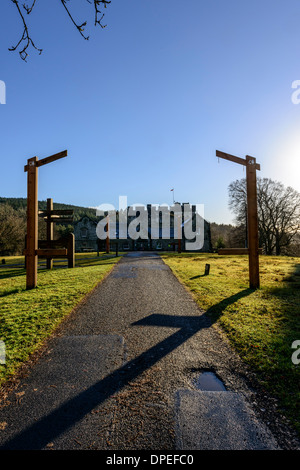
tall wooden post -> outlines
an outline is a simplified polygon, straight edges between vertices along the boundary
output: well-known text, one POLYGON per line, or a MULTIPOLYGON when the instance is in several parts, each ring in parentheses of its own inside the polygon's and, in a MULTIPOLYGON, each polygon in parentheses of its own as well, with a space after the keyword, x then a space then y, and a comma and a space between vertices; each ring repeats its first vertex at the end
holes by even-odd
POLYGON ((243 249, 219 250, 219 254, 239 254, 248 253, 249 257, 249 284, 251 289, 256 289, 260 287, 259 270, 259 254, 258 225, 257 202, 256 170, 260 170, 260 165, 256 163, 256 159, 254 157, 248 156, 244 159, 223 152, 217 151, 215 156, 246 166, 247 201, 247 230, 248 234, 247 241, 247 248, 243 249))
POLYGON ((75 266, 75 236, 73 233, 69 233, 68 238, 67 248, 68 254, 68 267, 70 268, 74 268, 75 266))
POLYGON ((260 287, 259 272, 259 251, 258 228, 257 199, 256 167, 256 160, 254 157, 246 156, 246 163, 247 161, 246 170, 247 194, 247 216, 248 238, 249 260, 249 272, 250 288, 256 289, 260 287))
POLYGON ((27 190, 27 228, 26 251, 26 269, 27 273, 26 284, 26 289, 34 289, 37 285, 37 270, 38 258, 37 254, 38 244, 38 171, 37 164, 38 158, 34 157, 29 159, 28 159, 27 190))
MULTIPOLYGON (((53 223, 51 217, 51 212, 49 212, 53 210, 53 199, 48 197, 47 202, 47 213, 48 211, 47 219, 46 224, 47 222, 47 248, 51 249, 51 241, 53 241, 53 223)), ((46 261, 47 265, 47 269, 52 269, 53 267, 53 258, 47 258, 46 261)))
POLYGON ((25 253, 26 261, 26 289, 32 289, 37 286, 37 277, 38 255, 44 255, 46 250, 38 250, 38 167, 42 166, 67 156, 67 150, 50 156, 38 161, 38 157, 33 157, 27 160, 27 165, 25 165, 24 170, 27 174, 27 233, 25 253))

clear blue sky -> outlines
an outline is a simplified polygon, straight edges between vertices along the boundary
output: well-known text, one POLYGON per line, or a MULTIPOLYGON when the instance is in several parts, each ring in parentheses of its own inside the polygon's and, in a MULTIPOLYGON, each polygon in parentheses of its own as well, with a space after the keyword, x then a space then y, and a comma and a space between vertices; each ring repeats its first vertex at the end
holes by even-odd
POLYGON ((68 157, 39 169, 39 200, 52 197, 54 201, 85 206, 95 206, 105 203, 118 204, 118 197, 126 194, 129 203, 172 203, 171 188, 175 188, 175 200, 203 204, 205 217, 211 222, 230 223, 235 218, 228 208, 228 186, 233 180, 245 177, 242 166, 222 160, 219 164, 214 152, 218 149, 244 158, 248 154, 254 156, 261 165, 259 176, 275 179, 300 191, 300 106, 292 103, 292 82, 300 79, 300 0, 186 0, 114 0, 106 10, 106 29, 94 28, 91 6, 83 0, 72 0, 69 4, 78 22, 88 19, 89 41, 83 40, 70 21, 59 1, 39 0, 28 19, 31 34, 37 46, 44 49, 40 56, 31 48, 27 64, 7 48, 17 42, 22 32, 22 26, 11 0, 2 0, 0 7, 1 26, 0 37, 0 79, 6 83, 6 105, 0 105, 0 150, 1 162, 0 197, 26 197, 26 174, 24 168, 28 158, 36 155, 40 158, 68 149, 68 157))

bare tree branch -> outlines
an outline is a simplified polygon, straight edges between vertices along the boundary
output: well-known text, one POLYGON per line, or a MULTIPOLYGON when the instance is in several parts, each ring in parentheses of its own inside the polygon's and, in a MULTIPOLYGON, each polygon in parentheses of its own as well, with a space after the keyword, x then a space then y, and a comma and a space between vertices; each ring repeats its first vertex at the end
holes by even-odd
MULTIPOLYGON (((29 32, 28 26, 23 13, 22 7, 28 16, 30 14, 37 3, 37 0, 32 0, 31 6, 23 2, 23 3, 18 0, 10 0, 16 7, 23 24, 23 33, 20 39, 17 44, 9 49, 11 51, 16 51, 20 46, 21 48, 19 54, 22 60, 26 61, 28 54, 27 50, 31 44, 41 55, 42 49, 37 48, 34 43, 29 32)), ((94 13, 95 16, 94 23, 95 26, 99 25, 103 28, 107 27, 101 23, 104 17, 104 14, 100 8, 100 6, 104 6, 105 9, 109 3, 110 4, 112 0, 85 0, 91 5, 93 5, 94 13)), ((86 41, 90 37, 84 34, 84 30, 87 24, 87 20, 80 24, 76 21, 75 21, 74 17, 70 10, 69 5, 71 2, 71 0, 60 0, 60 1, 71 21, 80 34, 86 41)))
POLYGON ((31 7, 26 6, 28 5, 23 4, 24 9, 26 10, 27 14, 30 14, 35 5, 36 1, 37 0, 33 0, 33 2, 31 6, 31 7))
MULTIPOLYGON (((28 28, 23 14, 20 8, 18 0, 11 0, 15 5, 22 20, 24 29, 21 38, 17 44, 9 49, 11 51, 15 51, 20 45, 20 44, 24 42, 25 44, 23 48, 19 53, 20 56, 22 60, 26 61, 26 59, 28 55, 27 50, 30 45, 30 44, 41 54, 42 50, 36 47, 31 37, 30 37, 28 28)), ((36 2, 36 0, 34 0, 31 6, 32 7, 29 7, 24 4, 22 5, 25 10, 28 14, 30 14, 36 2)))
POLYGON ((83 34, 84 28, 85 27, 87 23, 86 21, 80 25, 76 23, 66 4, 67 1, 70 1, 68 0, 61 0, 61 2, 65 9, 72 22, 79 32, 84 39, 87 40, 89 39, 89 36, 86 36, 83 34))
MULTIPOLYGON (((95 27, 98 23, 102 28, 105 28, 107 26, 102 24, 101 22, 104 16, 104 13, 97 7, 102 3, 104 6, 105 9, 108 3, 109 5, 111 2, 112 1, 102 0, 93 0, 95 13, 95 27), (99 18, 100 14, 102 16, 99 18)), ((92 3, 91 0, 87 0, 90 4, 92 3)))

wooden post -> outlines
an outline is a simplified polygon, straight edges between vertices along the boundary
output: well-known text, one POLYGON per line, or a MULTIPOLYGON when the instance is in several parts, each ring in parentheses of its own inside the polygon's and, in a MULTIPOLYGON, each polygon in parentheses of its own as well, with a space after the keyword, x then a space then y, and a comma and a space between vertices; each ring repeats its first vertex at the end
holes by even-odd
POLYGON ((37 285, 37 273, 38 257, 36 253, 38 246, 38 171, 37 164, 38 158, 34 157, 29 159, 28 158, 27 189, 27 229, 26 252, 26 273, 27 271, 26 286, 27 289, 34 289, 37 285))
POLYGON ((246 158, 247 164, 246 169, 247 191, 247 215, 248 237, 249 261, 249 270, 250 288, 255 289, 259 288, 260 284, 259 275, 259 251, 258 228, 257 201, 256 169, 256 159, 247 155, 246 158))
MULTIPOLYGON (((215 156, 246 166, 247 201, 247 234, 248 232, 247 243, 248 247, 244 250, 249 254, 249 284, 251 289, 256 289, 260 287, 259 272, 259 254, 258 225, 257 202, 256 170, 260 170, 260 165, 256 163, 256 159, 254 157, 248 156, 244 159, 223 152, 217 151, 215 156)), ((223 254, 226 254, 226 250, 223 250, 223 254)), ((238 253, 242 254, 241 249, 238 253)), ((233 251, 231 251, 232 255, 233 251)))
POLYGON ((25 254, 26 260, 26 289, 34 289, 37 285, 37 271, 39 250, 38 249, 38 167, 52 162, 67 156, 67 150, 40 160, 36 157, 33 157, 27 160, 27 165, 25 165, 24 170, 27 174, 27 234, 25 254))
POLYGON ((24 263, 25 271, 27 268, 27 258, 26 254, 27 244, 27 235, 25 235, 25 247, 24 252, 25 258, 24 263))
POLYGON ((68 236, 67 251, 68 255, 68 267, 70 268, 74 268, 75 266, 75 235, 72 233, 71 232, 68 236))
MULTIPOLYGON (((51 241, 53 241, 53 223, 51 220, 51 215, 50 211, 54 210, 53 209, 53 199, 48 197, 47 202, 47 213, 48 213, 46 222, 47 226, 47 237, 46 237, 48 244, 47 243, 47 248, 51 248, 51 241)), ((53 258, 47 258, 46 261, 47 265, 47 269, 53 269, 53 258)))

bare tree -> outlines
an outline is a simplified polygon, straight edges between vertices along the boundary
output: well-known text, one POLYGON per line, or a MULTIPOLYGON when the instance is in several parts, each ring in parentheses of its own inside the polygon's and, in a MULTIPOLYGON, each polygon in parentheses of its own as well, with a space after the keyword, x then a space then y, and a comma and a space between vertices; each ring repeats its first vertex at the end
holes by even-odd
MULTIPOLYGON (((257 178, 257 196, 259 227, 259 235, 260 243, 263 247, 266 254, 273 254, 280 255, 283 248, 289 246, 300 230, 300 195, 297 191, 290 187, 285 188, 283 184, 267 178, 257 178)), ((230 184, 229 189, 229 206, 236 215, 236 221, 239 226, 247 223, 247 216, 246 179, 241 179, 230 184)))
MULTIPOLYGON (((30 6, 25 2, 20 2, 20 0, 10 0, 16 7, 19 16, 22 22, 23 32, 20 39, 15 45, 8 49, 11 51, 15 51, 19 48, 19 54, 22 60, 26 61, 28 54, 27 50, 30 45, 41 54, 42 50, 36 46, 30 34, 26 18, 28 14, 29 16, 39 0, 31 0, 31 4, 30 6)), ((104 13, 100 7, 106 8, 112 1, 104 0, 84 0, 89 3, 93 9, 94 13, 94 26, 100 25, 104 29, 106 25, 101 24, 104 17, 104 13)), ((75 20, 69 6, 72 0, 58 0, 61 4, 75 27, 84 39, 88 41, 89 36, 85 35, 84 31, 88 21, 86 21, 79 23, 75 20)))

